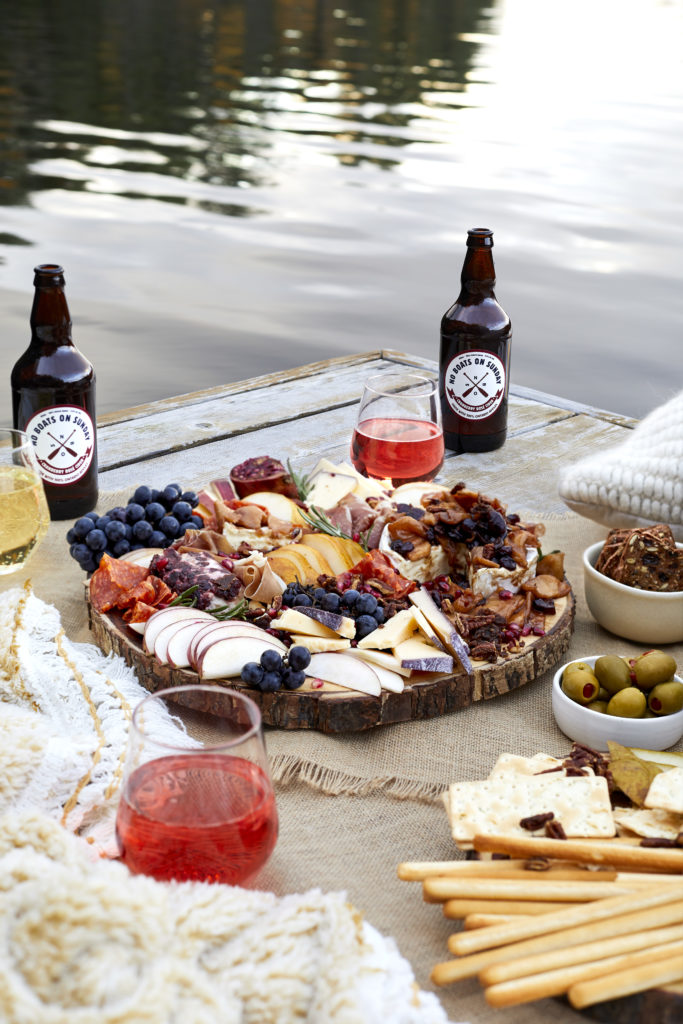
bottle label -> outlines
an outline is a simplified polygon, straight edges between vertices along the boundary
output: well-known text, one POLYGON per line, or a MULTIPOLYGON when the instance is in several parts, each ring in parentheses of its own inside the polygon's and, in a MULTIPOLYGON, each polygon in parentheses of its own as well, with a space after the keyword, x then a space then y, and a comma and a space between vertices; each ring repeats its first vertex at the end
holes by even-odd
POLYGON ((31 417, 24 428, 34 447, 42 478, 50 484, 66 486, 75 483, 83 477, 92 463, 95 444, 95 428, 91 418, 84 409, 74 406, 56 406, 43 409, 31 417))
POLYGON ((475 421, 488 418, 498 409, 505 396, 506 382, 506 373, 504 364, 498 357, 488 352, 475 350, 462 353, 452 359, 447 366, 444 379, 446 399, 451 409, 462 418, 475 421))

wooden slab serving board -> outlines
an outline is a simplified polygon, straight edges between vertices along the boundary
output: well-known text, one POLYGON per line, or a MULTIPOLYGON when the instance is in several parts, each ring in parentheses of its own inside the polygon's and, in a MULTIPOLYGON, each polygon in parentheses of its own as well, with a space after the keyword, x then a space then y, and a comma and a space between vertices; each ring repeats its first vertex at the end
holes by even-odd
MULTIPOLYGON (((235 679, 219 680, 220 684, 243 690, 260 706, 264 724, 286 729, 313 729, 328 733, 359 731, 385 724, 436 717, 456 710, 479 700, 492 698, 515 689, 531 681, 559 662, 568 647, 573 628, 575 609, 574 595, 556 600, 556 615, 546 620, 547 630, 543 637, 526 637, 523 651, 497 663, 475 662, 473 674, 446 675, 431 673, 412 674, 401 694, 384 691, 377 697, 326 684, 320 689, 312 689, 309 685, 293 691, 283 689, 274 693, 264 693, 235 679)), ((199 682, 197 674, 190 669, 175 669, 161 663, 143 651, 140 636, 129 629, 119 613, 100 614, 92 607, 86 590, 90 628, 97 643, 104 653, 117 653, 135 670, 142 686, 150 692, 199 682)))

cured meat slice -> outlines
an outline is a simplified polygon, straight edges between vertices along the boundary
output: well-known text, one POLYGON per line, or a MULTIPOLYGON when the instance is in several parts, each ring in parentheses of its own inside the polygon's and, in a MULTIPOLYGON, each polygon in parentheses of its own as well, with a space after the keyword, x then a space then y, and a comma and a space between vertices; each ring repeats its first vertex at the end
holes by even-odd
POLYGON ((116 559, 104 553, 98 568, 93 575, 90 582, 90 594, 93 607, 99 612, 108 611, 115 607, 119 607, 119 601, 121 597, 145 579, 149 573, 147 568, 122 559, 116 559))

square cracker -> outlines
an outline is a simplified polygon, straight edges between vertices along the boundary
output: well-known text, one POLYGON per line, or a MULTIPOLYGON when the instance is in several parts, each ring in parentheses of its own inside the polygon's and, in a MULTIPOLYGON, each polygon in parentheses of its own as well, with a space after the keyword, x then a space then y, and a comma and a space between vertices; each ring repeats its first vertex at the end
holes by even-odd
POLYGON ((645 808, 655 808, 683 814, 683 768, 676 767, 662 772, 655 776, 650 785, 644 802, 645 808))
POLYGON ((675 840, 680 832, 683 831, 683 814, 658 809, 638 808, 626 808, 614 810, 614 818, 618 826, 624 828, 637 835, 647 838, 662 838, 670 840, 675 840))
POLYGON ((519 825, 521 819, 552 811, 556 820, 561 823, 568 838, 614 837, 615 829, 606 778, 594 776, 565 777, 560 775, 526 776, 516 774, 479 781, 453 783, 449 788, 447 806, 452 835, 457 844, 470 844, 476 834, 502 834, 528 837, 533 834, 519 825))

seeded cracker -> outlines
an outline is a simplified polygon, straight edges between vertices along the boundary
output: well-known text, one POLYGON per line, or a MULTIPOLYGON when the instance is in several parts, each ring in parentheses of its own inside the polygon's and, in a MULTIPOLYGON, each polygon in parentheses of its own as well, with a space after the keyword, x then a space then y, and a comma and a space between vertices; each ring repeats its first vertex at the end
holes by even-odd
POLYGON ((677 548, 670 526, 658 524, 651 527, 611 531, 596 565, 598 571, 618 582, 638 589, 661 592, 683 591, 683 551, 677 548))

